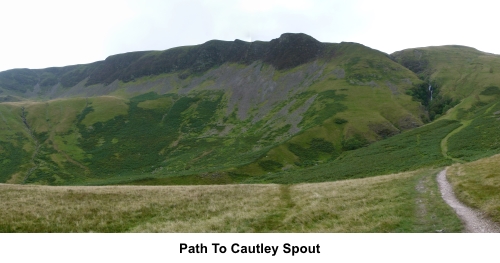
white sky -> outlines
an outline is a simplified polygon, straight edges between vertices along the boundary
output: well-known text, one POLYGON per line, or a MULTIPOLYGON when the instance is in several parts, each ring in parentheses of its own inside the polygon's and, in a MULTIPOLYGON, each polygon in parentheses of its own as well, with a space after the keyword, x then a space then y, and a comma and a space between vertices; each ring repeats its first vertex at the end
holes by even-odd
POLYGON ((213 39, 225 40, 268 41, 286 32, 305 33, 323 42, 357 42, 387 53, 414 47, 454 44, 470 46, 486 52, 500 54, 498 4, 493 1, 480 0, 470 1, 458 1, 420 0, 416 1, 388 0, 321 1, 317 0, 225 0, 198 1, 96 0, 77 1, 57 0, 32 1, 28 0, 0 0, 0 71, 15 68, 40 68, 87 63, 105 59, 108 55, 143 50, 163 50, 178 46, 200 44, 213 39))

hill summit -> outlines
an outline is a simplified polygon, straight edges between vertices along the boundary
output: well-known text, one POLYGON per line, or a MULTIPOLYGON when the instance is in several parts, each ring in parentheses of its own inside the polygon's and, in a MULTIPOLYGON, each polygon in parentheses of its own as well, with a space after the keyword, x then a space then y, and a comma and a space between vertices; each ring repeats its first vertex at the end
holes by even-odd
POLYGON ((108 85, 116 80, 128 82, 141 77, 167 73, 178 72, 180 78, 185 78, 191 74, 200 74, 213 67, 219 66, 225 63, 236 63, 248 65, 256 61, 261 61, 271 64, 278 70, 292 68, 311 61, 323 55, 325 45, 305 34, 295 34, 287 33, 281 35, 280 38, 267 42, 256 41, 251 43, 238 40, 232 42, 226 41, 213 40, 197 46, 179 47, 160 52, 156 51, 149 51, 133 52, 111 56, 102 61, 89 64, 37 70, 21 69, 14 69, 0 73, 0 87, 14 91, 26 91, 38 84, 42 87, 47 87, 59 84, 63 87, 71 87, 85 80, 85 86, 100 84, 108 85))

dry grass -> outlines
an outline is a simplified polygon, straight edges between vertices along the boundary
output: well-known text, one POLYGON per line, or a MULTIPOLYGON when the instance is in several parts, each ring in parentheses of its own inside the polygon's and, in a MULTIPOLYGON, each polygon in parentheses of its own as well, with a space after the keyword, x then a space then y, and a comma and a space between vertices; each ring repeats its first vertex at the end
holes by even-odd
POLYGON ((267 213, 274 208, 275 203, 278 199, 279 186, 273 185, 185 186, 163 186, 159 187, 151 186, 60 187, 40 186, 26 186, 1 184, 0 189, 0 197, 3 201, 0 205, 0 232, 166 232, 251 232, 253 229, 241 229, 237 227, 241 222, 262 213, 267 213))
POLYGON ((363 179, 359 179, 334 182, 311 184, 301 184, 291 189, 292 200, 296 205, 285 221, 294 222, 301 222, 304 227, 303 231, 310 231, 307 226, 314 225, 315 231, 350 232, 385 232, 394 230, 394 226, 405 220, 400 214, 406 210, 402 206, 410 198, 406 194, 402 185, 412 183, 411 177, 415 177, 415 173, 404 173, 363 179))
POLYGON ((435 178, 437 170, 420 170, 418 171, 367 178, 315 184, 300 184, 291 189, 292 201, 296 204, 288 214, 285 221, 301 226, 294 231, 306 232, 433 232, 437 231, 444 232, 460 232, 462 228, 460 223, 450 208, 446 206, 440 197, 435 178))
POLYGON ((455 164, 448 169, 447 176, 453 186, 456 194, 460 200, 468 205, 478 209, 483 212, 493 220, 500 223, 500 155, 496 155, 491 157, 464 164, 455 164))
MULTIPOLYGON (((416 192, 416 184, 423 178, 433 178, 435 171, 429 170, 361 179, 324 183, 291 185, 232 185, 210 186, 130 186, 73 187, 29 186, 0 184, 0 232, 433 232, 435 228, 453 231, 460 231, 459 222, 452 212, 444 215, 437 214, 439 219, 450 217, 452 221, 423 222, 419 216, 422 212, 417 206, 417 200, 427 200, 416 192)), ((427 212, 437 205, 426 201, 427 212)), ((436 185, 429 185, 431 193, 436 185)))

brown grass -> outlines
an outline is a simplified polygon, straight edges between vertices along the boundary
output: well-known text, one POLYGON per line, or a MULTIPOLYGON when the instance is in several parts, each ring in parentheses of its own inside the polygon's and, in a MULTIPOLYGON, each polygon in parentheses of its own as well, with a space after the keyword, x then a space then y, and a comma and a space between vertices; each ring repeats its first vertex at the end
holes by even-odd
MULTIPOLYGON (((445 214, 428 214, 439 219, 451 217, 451 223, 445 220, 422 223, 416 203, 416 198, 426 200, 415 191, 417 182, 423 178, 433 178, 435 171, 428 170, 369 178, 325 183, 290 185, 231 185, 209 186, 126 186, 76 187, 33 186, 0 184, 0 232, 425 232, 446 229, 450 231, 460 231, 459 222, 452 212, 445 214)), ((427 201, 428 211, 432 212, 432 208, 439 206, 427 201)), ((435 190, 435 185, 429 185, 429 191, 435 190)))

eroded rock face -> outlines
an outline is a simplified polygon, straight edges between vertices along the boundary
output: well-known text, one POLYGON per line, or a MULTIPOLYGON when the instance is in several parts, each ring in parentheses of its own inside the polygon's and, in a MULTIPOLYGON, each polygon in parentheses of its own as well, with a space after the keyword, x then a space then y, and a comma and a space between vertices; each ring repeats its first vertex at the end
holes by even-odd
POLYGON ((292 68, 305 63, 312 61, 322 53, 324 46, 325 45, 310 36, 303 34, 293 34, 287 33, 281 35, 279 39, 274 39, 269 43, 269 47, 266 55, 263 61, 267 62, 273 65, 275 68, 280 69, 292 68))
POLYGON ((297 34, 287 33, 269 42, 256 41, 252 42, 245 42, 240 40, 230 41, 212 40, 200 45, 174 48, 163 51, 145 51, 125 53, 111 56, 102 61, 95 62, 90 64, 32 70, 28 69, 14 69, 0 73, 0 86, 14 91, 16 90, 22 93, 33 90, 36 85, 40 87, 52 87, 60 83, 62 88, 72 87, 87 79, 85 86, 101 84, 107 86, 117 80, 127 82, 146 76, 152 76, 167 73, 178 73, 179 79, 185 79, 190 75, 203 73, 210 69, 226 63, 235 63, 249 65, 257 61, 261 61, 270 64, 278 70, 292 68, 312 61, 321 56, 326 45, 305 34, 297 34))

